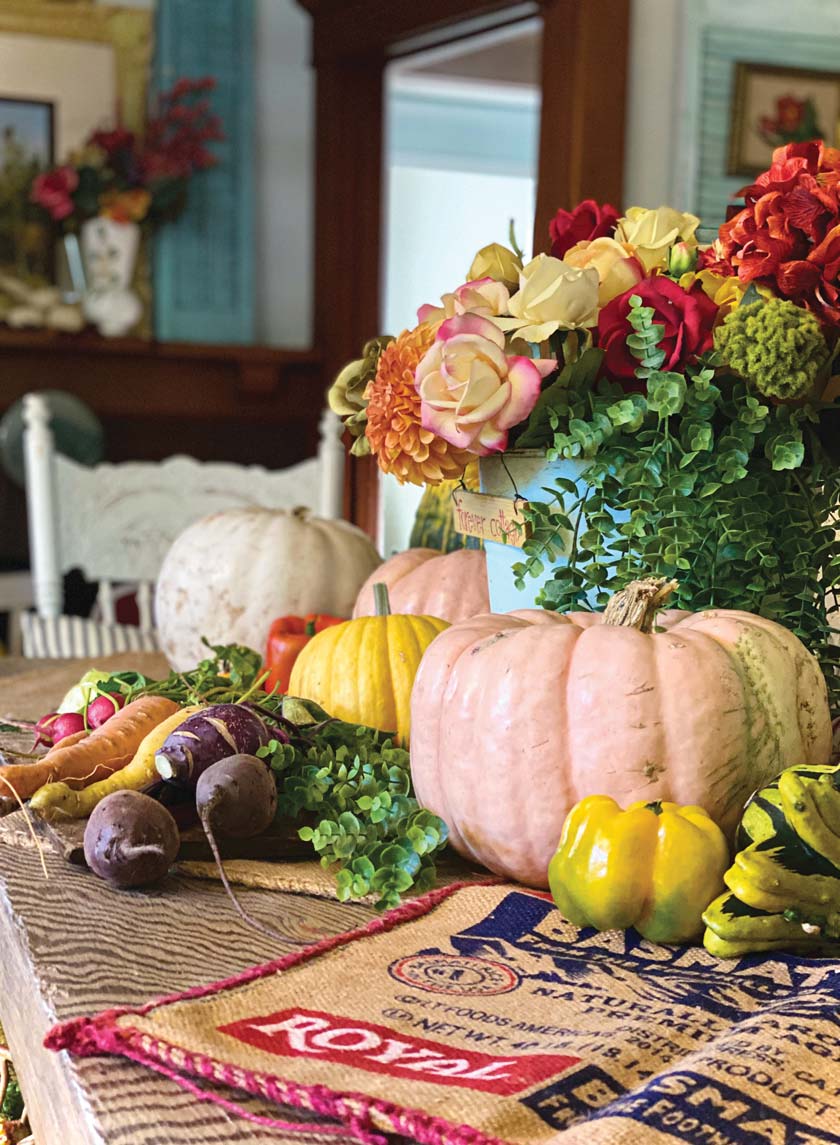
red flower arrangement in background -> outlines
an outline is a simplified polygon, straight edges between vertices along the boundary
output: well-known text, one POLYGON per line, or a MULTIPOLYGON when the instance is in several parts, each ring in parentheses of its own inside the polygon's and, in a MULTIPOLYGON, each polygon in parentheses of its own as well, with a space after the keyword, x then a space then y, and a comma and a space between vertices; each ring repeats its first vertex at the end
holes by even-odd
POLYGON ((832 325, 840 321, 840 151, 819 142, 789 144, 774 151, 772 166, 742 191, 746 206, 721 226, 717 242, 702 257, 704 266, 720 274, 737 275, 743 283, 756 282, 769 286, 775 294, 804 306, 832 325))
POLYGON ((93 132, 84 145, 81 159, 36 177, 33 183, 30 198, 66 229, 101 213, 117 220, 143 222, 156 225, 176 217, 185 206, 188 182, 194 173, 216 165, 217 158, 207 145, 224 140, 220 118, 212 112, 208 96, 216 86, 213 78, 181 79, 167 92, 160 94, 156 113, 149 118, 142 139, 122 126, 93 132))

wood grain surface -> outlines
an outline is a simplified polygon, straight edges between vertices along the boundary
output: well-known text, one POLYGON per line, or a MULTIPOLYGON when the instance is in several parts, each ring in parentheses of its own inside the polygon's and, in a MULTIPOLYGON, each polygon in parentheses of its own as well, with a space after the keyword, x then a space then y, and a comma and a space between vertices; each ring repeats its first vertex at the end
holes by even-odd
MULTIPOLYGON (((316 1124, 305 1137, 261 1128, 183 1090, 172 1081, 120 1058, 79 1059, 45 1050, 41 1044, 48 1029, 58 1021, 146 1000, 238 974, 250 966, 271 960, 316 937, 346 930, 373 916, 371 909, 302 896, 248 889, 239 891, 245 910, 287 936, 286 943, 270 940, 239 921, 220 885, 171 875, 161 887, 147 892, 114 891, 85 869, 71 866, 52 849, 45 854, 46 880, 37 852, 0 838, 0 1015, 20 1078, 38 1145, 279 1145, 301 1140, 342 1145, 350 1138, 319 1133, 316 1124)), ((0 661, 0 713, 30 719, 50 709, 89 666, 81 662, 22 666, 0 661)), ((163 675, 165 664, 133 656, 112 658, 99 666, 115 670, 135 666, 151 675, 163 675)), ((297 1116, 242 1095, 242 1105, 251 1112, 293 1122, 297 1116)))
MULTIPOLYGON (((368 908, 267 891, 239 891, 245 909, 289 938, 285 943, 273 941, 239 922, 219 885, 172 876, 154 892, 114 891, 84 869, 71 867, 55 854, 45 855, 49 878, 45 880, 36 852, 0 846, 0 1014, 26 1098, 38 1145, 239 1145, 249 1142, 279 1143, 298 1140, 298 1136, 264 1130, 180 1089, 173 1081, 119 1058, 79 1059, 45 1050, 40 1043, 49 1028, 58 1021, 146 1000, 241 973, 247 967, 276 958, 304 942, 357 925, 373 915, 368 908)), ((295 1121, 296 1113, 265 1107, 243 1095, 242 1102, 250 1111, 295 1121)), ((345 1141, 345 1137, 314 1133, 313 1140, 345 1141)))

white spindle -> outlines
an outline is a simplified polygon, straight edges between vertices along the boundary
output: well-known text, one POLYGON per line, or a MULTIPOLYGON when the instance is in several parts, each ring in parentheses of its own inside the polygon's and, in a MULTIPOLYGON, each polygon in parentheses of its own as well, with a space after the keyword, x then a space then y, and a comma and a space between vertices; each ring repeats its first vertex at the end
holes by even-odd
POLYGON ((57 527, 57 507, 52 460, 53 444, 48 403, 41 394, 31 393, 23 397, 23 413, 25 429, 24 450, 30 547, 35 604, 39 615, 46 618, 56 617, 61 613, 63 602, 63 586, 59 563, 57 527))
POLYGON ((153 622, 152 599, 152 594, 150 582, 143 581, 138 585, 137 594, 137 599, 139 614, 139 626, 141 630, 153 631, 154 626, 153 622))
POLYGON ((98 602, 102 615, 102 619, 105 624, 112 625, 116 623, 116 618, 113 586, 111 581, 104 579, 99 582, 98 598, 98 602))
POLYGON ((341 439, 343 430, 341 420, 327 407, 320 418, 320 440, 318 454, 321 468, 319 498, 319 513, 324 518, 333 519, 342 517, 345 456, 341 439))

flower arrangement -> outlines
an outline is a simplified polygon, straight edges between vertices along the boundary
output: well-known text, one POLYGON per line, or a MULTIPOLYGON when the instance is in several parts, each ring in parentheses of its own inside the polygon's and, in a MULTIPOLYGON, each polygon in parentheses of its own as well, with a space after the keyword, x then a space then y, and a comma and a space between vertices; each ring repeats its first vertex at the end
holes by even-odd
POLYGON ((554 568, 537 601, 546 608, 598 607, 614 591, 647 573, 679 579, 677 606, 742 608, 788 624, 820 656, 838 701, 840 649, 830 644, 830 616, 837 611, 840 568, 835 529, 840 515, 840 379, 833 376, 840 334, 840 151, 815 141, 777 148, 771 167, 742 192, 745 204, 706 248, 695 237, 700 219, 669 207, 617 209, 590 201, 557 214, 551 225, 550 250, 526 262, 518 250, 494 244, 479 251, 464 284, 419 311, 416 329, 368 343, 363 358, 342 370, 330 393, 331 406, 344 418, 356 454, 372 453, 381 469, 405 482, 434 484, 461 475, 470 459, 518 449, 542 449, 547 459, 579 462, 573 478, 555 480, 544 501, 530 501, 525 511, 533 530, 513 571, 519 585, 554 568))
POLYGON ((143 138, 122 127, 92 132, 81 151, 61 166, 36 176, 29 195, 63 231, 75 230, 85 220, 102 215, 120 222, 136 222, 155 226, 175 218, 185 206, 189 180, 195 172, 214 166, 217 160, 207 145, 224 139, 220 119, 211 110, 208 95, 216 87, 213 78, 182 79, 159 97, 155 114, 148 119, 143 138))

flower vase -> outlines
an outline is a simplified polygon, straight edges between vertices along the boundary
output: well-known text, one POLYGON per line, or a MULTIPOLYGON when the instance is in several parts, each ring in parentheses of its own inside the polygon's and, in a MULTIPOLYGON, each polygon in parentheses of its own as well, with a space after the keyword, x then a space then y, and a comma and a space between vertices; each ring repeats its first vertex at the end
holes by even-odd
MULTIPOLYGON (((513 499, 517 497, 545 501, 544 487, 552 487, 552 478, 559 477, 577 481, 586 469, 586 463, 575 461, 548 461, 541 450, 517 450, 491 455, 479 459, 480 491, 491 495, 513 499)), ((516 588, 513 566, 526 558, 522 549, 513 544, 484 540, 491 611, 498 613, 536 607, 536 596, 546 581, 552 576, 553 568, 547 564, 543 573, 537 577, 526 577, 524 589, 516 588)))
MULTIPOLYGON (((550 499, 546 490, 554 490, 556 478, 579 482, 588 467, 588 462, 573 460, 547 460, 542 450, 514 450, 500 454, 493 454, 479 459, 480 491, 491 495, 513 499, 519 497, 544 502, 550 499)), ((544 584, 552 578, 555 569, 567 563, 568 557, 560 553, 552 563, 544 559, 544 571, 536 577, 526 576, 523 589, 516 588, 513 566, 527 559, 521 548, 516 545, 484 540, 491 611, 498 613, 536 607, 536 599, 544 584)), ((597 606, 595 590, 586 595, 588 603, 593 607, 597 606)), ((567 495, 564 511, 569 515, 568 502, 575 499, 567 495)), ((616 520, 626 520, 626 514, 616 514, 616 520)), ((586 526, 583 517, 578 525, 581 530, 586 526)))
POLYGON ((128 333, 142 318, 143 306, 132 285, 140 244, 141 230, 136 222, 119 222, 110 218, 100 216, 86 221, 81 228, 81 245, 86 277, 86 287, 83 300, 84 315, 106 337, 120 337, 128 333))

